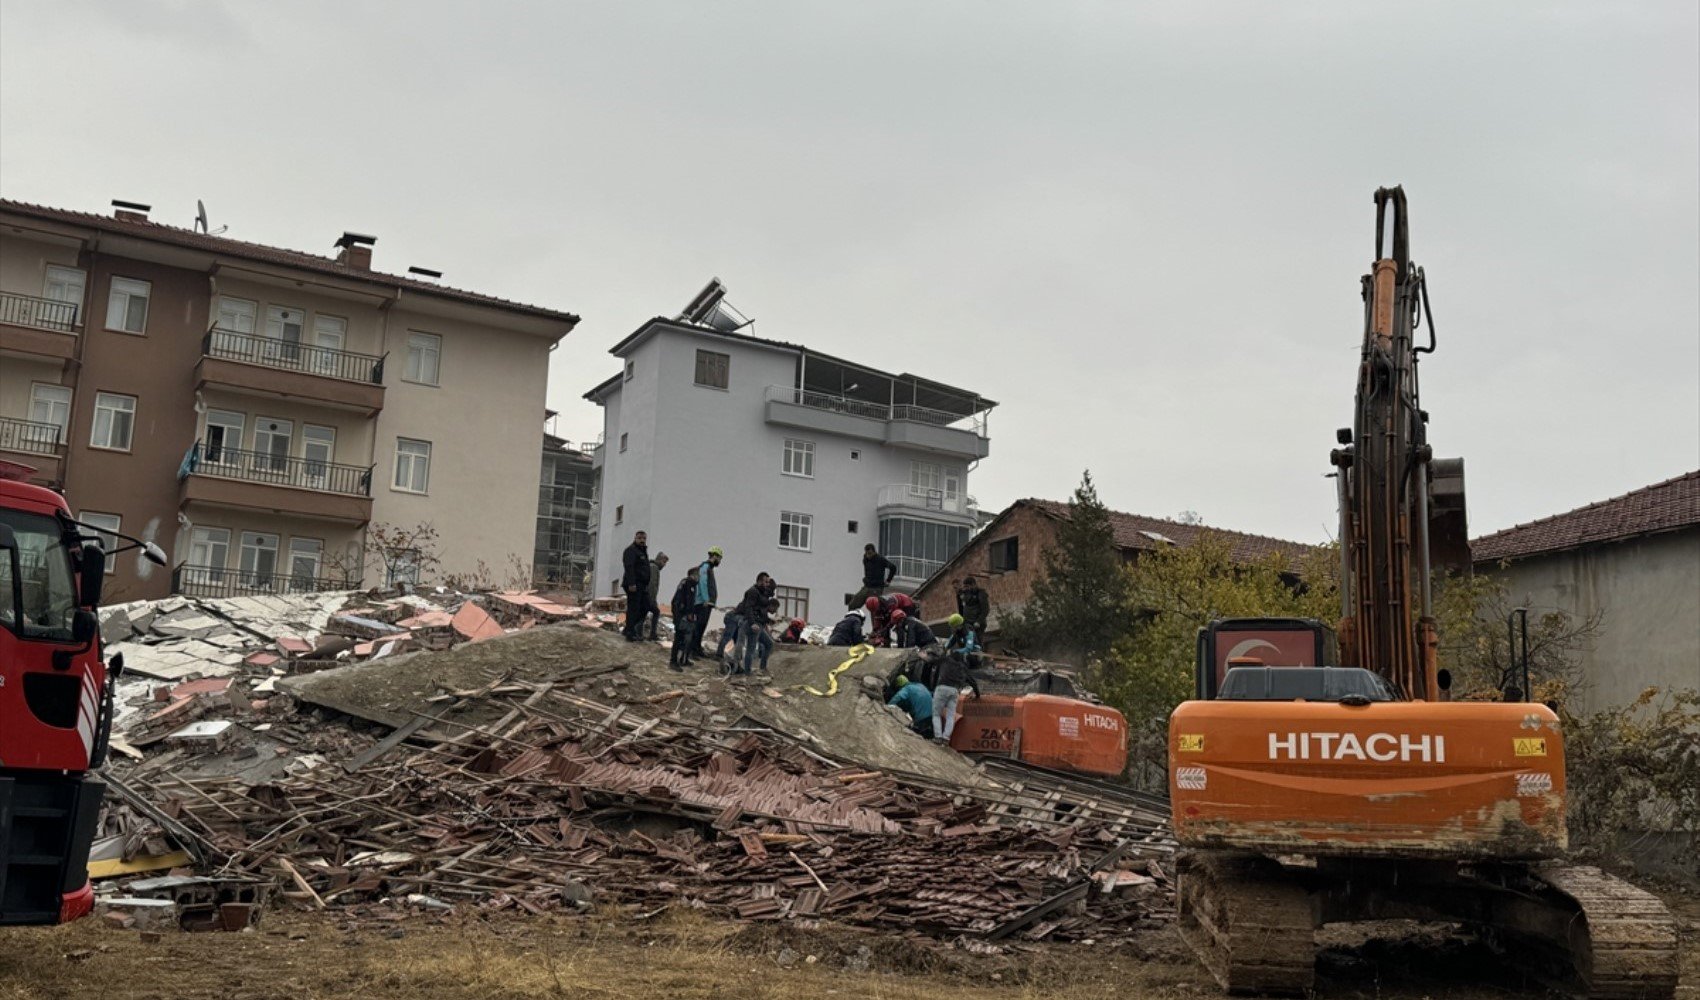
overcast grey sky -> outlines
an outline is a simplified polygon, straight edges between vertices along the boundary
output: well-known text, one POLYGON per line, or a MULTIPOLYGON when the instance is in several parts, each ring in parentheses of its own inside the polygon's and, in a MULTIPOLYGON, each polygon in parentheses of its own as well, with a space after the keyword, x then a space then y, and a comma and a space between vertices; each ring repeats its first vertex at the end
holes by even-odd
POLYGON ((1064 498, 1089 465, 1109 506, 1163 517, 1194 509, 1210 524, 1314 542, 1331 534, 1334 493, 1324 476, 1335 427, 1348 424, 1361 320, 1357 283, 1372 254, 1374 188, 1403 182, 1411 198, 1413 257, 1427 268, 1441 343, 1421 371, 1436 453, 1466 457, 1474 534, 1625 492, 1700 466, 1700 10, 1692 0, 1632 3, 798 3, 215 3, 0 0, 0 195, 99 212, 115 197, 152 203, 155 219, 189 225, 197 197, 232 237, 324 253, 344 228, 378 234, 375 266, 441 268, 448 283, 582 314, 552 362, 550 400, 566 437, 595 438, 601 413, 579 396, 617 368, 605 350, 649 316, 674 313, 713 274, 763 335, 955 383, 1002 401, 991 417, 992 456, 970 475, 970 490, 992 508, 1024 495, 1064 498))

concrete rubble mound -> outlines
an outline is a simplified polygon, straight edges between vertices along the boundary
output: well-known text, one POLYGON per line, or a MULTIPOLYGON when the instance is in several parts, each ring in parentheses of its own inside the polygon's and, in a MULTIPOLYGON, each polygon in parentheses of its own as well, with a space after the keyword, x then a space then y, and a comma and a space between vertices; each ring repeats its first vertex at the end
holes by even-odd
POLYGON ((177 600, 116 608, 106 622, 114 651, 142 650, 149 680, 129 676, 109 779, 114 791, 91 869, 114 922, 158 910, 124 883, 163 872, 207 880, 203 898, 241 897, 222 923, 201 907, 187 927, 245 926, 257 901, 393 918, 396 911, 577 911, 599 906, 686 907, 750 921, 838 922, 992 951, 1023 941, 1127 939, 1168 921, 1173 905, 1165 804, 1120 786, 1003 763, 990 768, 916 736, 865 692, 890 671, 901 651, 879 651, 840 671, 846 650, 782 646, 762 679, 668 670, 662 644, 624 642, 612 614, 567 607, 534 595, 427 595, 385 599, 329 594, 257 599, 249 603, 177 600), (196 671, 177 661, 186 642, 219 650, 196 671), (407 648, 382 650, 402 630, 407 648))

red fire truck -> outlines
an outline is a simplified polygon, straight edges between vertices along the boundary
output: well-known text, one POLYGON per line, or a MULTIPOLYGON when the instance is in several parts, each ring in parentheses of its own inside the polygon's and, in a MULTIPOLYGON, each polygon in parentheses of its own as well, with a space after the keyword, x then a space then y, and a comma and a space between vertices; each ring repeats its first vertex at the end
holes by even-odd
POLYGON ((85 870, 105 785, 95 773, 106 756, 113 709, 112 683, 122 668, 120 657, 109 667, 103 662, 97 614, 108 556, 139 547, 148 560, 163 566, 167 559, 156 545, 107 531, 127 543, 105 551, 96 528, 76 522, 60 494, 22 481, 34 469, 0 462, 0 925, 49 924, 73 920, 90 912, 94 896, 85 870))

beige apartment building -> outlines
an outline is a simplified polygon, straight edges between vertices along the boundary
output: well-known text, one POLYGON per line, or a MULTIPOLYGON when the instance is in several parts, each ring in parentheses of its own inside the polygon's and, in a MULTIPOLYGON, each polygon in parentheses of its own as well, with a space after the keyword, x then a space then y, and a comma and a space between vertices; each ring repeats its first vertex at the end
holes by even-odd
POLYGON ((107 593, 116 601, 183 593, 206 596, 385 584, 387 561, 409 576, 408 559, 374 559, 366 543, 371 524, 435 528, 436 577, 529 569, 537 524, 536 493, 549 353, 577 322, 576 315, 443 286, 429 270, 398 277, 371 269, 375 238, 347 232, 331 257, 264 246, 150 221, 147 206, 120 203, 110 217, 0 200, 0 461, 33 467, 32 480, 60 489, 84 521, 154 541, 173 557, 169 573, 128 554, 114 559, 107 593))

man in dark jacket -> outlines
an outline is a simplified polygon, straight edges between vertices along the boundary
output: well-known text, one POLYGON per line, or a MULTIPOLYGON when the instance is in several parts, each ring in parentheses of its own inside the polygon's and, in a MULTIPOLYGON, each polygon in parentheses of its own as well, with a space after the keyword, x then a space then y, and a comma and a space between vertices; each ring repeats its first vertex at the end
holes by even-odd
POLYGON ((844 647, 853 646, 863 642, 863 628, 864 618, 861 609, 852 609, 834 626, 826 645, 844 647))
POLYGON ((863 570, 862 587, 849 602, 848 607, 853 609, 862 605, 869 596, 882 596, 897 572, 896 565, 878 553, 876 546, 870 543, 865 545, 862 560, 863 570))
POLYGON ((771 577, 765 572, 760 572, 752 586, 746 590, 738 605, 726 616, 721 639, 715 655, 717 659, 723 658, 728 645, 733 644, 733 664, 741 663, 744 652, 744 622, 764 609, 770 597, 771 577))
POLYGON ((945 743, 949 742, 958 717, 958 704, 964 688, 971 690, 976 697, 981 692, 965 661, 958 655, 948 655, 939 662, 936 682, 933 692, 933 727, 936 740, 945 743))
POLYGON ((660 553, 650 563, 651 574, 647 587, 647 637, 651 642, 659 639, 658 628, 660 618, 659 597, 662 571, 669 561, 669 557, 664 553, 660 553))
POLYGON ((719 546, 708 549, 707 558, 698 566, 697 613, 693 657, 703 657, 707 655, 703 647, 710 616, 714 610, 718 597, 715 569, 722 561, 723 553, 719 546))
POLYGON ((920 649, 937 644, 937 640, 930 628, 917 617, 912 617, 903 610, 892 611, 891 622, 891 643, 894 647, 920 649))
POLYGON ((670 659, 670 669, 681 671, 693 662, 692 652, 695 647, 696 597, 699 580, 698 567, 689 567, 672 596, 671 611, 674 627, 674 636, 670 659))
POLYGON ((623 552, 623 573, 621 585, 627 599, 626 620, 623 633, 628 641, 638 641, 640 637, 639 629, 648 610, 648 590, 652 568, 647 553, 647 537, 645 531, 636 531, 633 542, 623 552))
POLYGON ((963 579, 961 588, 957 593, 958 611, 962 616, 968 628, 983 641, 990 608, 990 599, 986 591, 979 587, 976 579, 972 575, 963 579))

